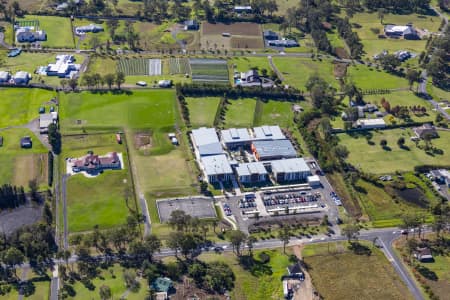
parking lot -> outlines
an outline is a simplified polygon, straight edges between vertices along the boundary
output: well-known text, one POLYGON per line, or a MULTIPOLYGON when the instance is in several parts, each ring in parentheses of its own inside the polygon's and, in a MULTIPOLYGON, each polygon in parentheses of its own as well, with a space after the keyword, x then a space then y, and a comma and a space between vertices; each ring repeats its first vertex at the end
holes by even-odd
POLYGON ((161 200, 156 200, 160 222, 167 222, 170 218, 172 211, 177 210, 183 210, 189 215, 193 217, 197 217, 201 219, 208 218, 216 218, 216 212, 212 198, 198 197, 190 197, 188 198, 163 199, 161 200))

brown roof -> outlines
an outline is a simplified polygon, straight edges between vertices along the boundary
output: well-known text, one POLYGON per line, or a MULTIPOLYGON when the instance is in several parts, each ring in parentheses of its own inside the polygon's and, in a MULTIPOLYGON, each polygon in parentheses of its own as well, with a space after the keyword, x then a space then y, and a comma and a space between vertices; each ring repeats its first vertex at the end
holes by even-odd
POLYGON ((84 157, 74 162, 74 167, 86 167, 92 169, 96 168, 100 165, 111 164, 116 163, 120 160, 116 152, 112 152, 114 153, 111 153, 107 156, 100 157, 99 155, 95 155, 92 153, 90 153, 84 157))

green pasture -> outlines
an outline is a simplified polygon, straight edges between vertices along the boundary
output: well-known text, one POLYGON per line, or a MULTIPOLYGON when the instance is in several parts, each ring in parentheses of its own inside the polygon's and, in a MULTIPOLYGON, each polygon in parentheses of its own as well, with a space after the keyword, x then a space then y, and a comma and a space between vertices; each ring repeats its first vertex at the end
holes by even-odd
POLYGON ((305 263, 309 266, 308 271, 312 279, 312 283, 323 298, 329 299, 414 299, 389 262, 381 251, 377 248, 372 247, 371 243, 364 243, 371 251, 371 255, 359 255, 348 250, 348 243, 344 242, 340 243, 322 243, 304 246, 303 255, 305 263))
MULTIPOLYGON (((254 118, 254 122, 253 126, 272 125, 278 125, 283 128, 290 127, 293 123, 294 113, 292 108, 295 103, 287 102, 270 100, 266 102, 261 102, 262 107, 261 111, 256 111, 256 114, 254 118)), ((297 104, 299 105, 305 104, 301 102, 297 104)))
POLYGON ((92 74, 97 73, 103 76, 107 74, 115 74, 117 71, 117 60, 108 57, 92 56, 90 59, 88 67, 87 72, 88 73, 92 74))
POLYGON ((256 68, 260 70, 265 69, 269 71, 271 70, 267 57, 234 57, 229 60, 229 64, 232 66, 235 65, 236 67, 236 71, 241 72, 245 72, 251 69, 252 69, 256 68))
POLYGON ((220 98, 216 97, 212 97, 192 98, 190 97, 185 99, 187 100, 191 124, 194 127, 200 127, 205 126, 209 127, 213 126, 214 119, 217 111, 220 100, 220 98))
POLYGON ((158 24, 143 22, 135 22, 133 25, 135 30, 139 35, 139 40, 140 46, 146 49, 178 49, 179 46, 176 41, 168 30, 175 24, 171 22, 164 22, 158 25, 158 24))
MULTIPOLYGON (((374 131, 367 132, 367 134, 371 134, 374 145, 369 145, 365 137, 361 134, 356 133, 352 135, 346 134, 337 134, 340 140, 340 144, 345 145, 349 151, 348 161, 355 166, 362 169, 364 171, 377 174, 392 173, 396 171, 411 171, 417 165, 429 164, 442 165, 450 165, 450 153, 447 148, 450 142, 450 132, 442 131, 438 132, 440 137, 432 140, 432 145, 439 149, 443 150, 443 154, 427 154, 423 149, 419 149, 409 138, 414 135, 411 128, 406 129, 398 129, 374 131), (402 149, 397 145, 397 140, 402 136, 405 140, 405 145, 410 150, 402 149), (387 141, 388 150, 383 149, 380 145, 381 138, 387 141)), ((424 142, 419 142, 422 147, 424 142)))
POLYGON ((392 89, 403 88, 407 89, 409 86, 408 81, 404 78, 393 75, 385 72, 381 69, 377 69, 373 67, 369 67, 365 65, 354 65, 347 67, 347 81, 352 81, 358 87, 364 90, 369 89, 392 89))
POLYGON ((17 88, 0 88, 0 128, 27 124, 30 121, 39 117, 39 107, 43 106, 48 108, 50 105, 46 103, 57 95, 53 92, 41 89, 17 88))
POLYGON ((233 100, 235 99, 230 99, 231 104, 227 105, 227 109, 225 119, 225 127, 229 128, 236 127, 251 127, 253 124, 256 102, 257 101, 254 99, 243 98, 245 99, 241 99, 233 100))
POLYGON ((176 117, 175 110, 176 102, 173 90, 136 90, 131 92, 123 92, 115 94, 110 92, 106 93, 94 93, 88 92, 61 94, 61 124, 64 131, 94 130, 105 128, 132 128, 136 129, 141 128, 161 128, 173 125, 176 117))
POLYGON ((15 20, 17 21, 26 20, 39 20, 39 28, 47 32, 47 41, 41 43, 44 47, 55 48, 73 48, 75 47, 73 35, 69 17, 44 16, 32 15, 28 15, 23 18, 15 20))
POLYGON ((312 60, 308 58, 286 57, 273 57, 273 61, 275 65, 284 77, 283 83, 305 91, 305 85, 311 75, 316 74, 316 73, 336 88, 338 87, 338 81, 336 81, 333 72, 333 64, 328 60, 312 60))
POLYGON ((23 186, 27 190, 29 181, 34 179, 37 180, 39 187, 43 189, 48 186, 47 167, 48 167, 47 158, 47 154, 48 150, 44 147, 38 139, 30 130, 23 128, 13 128, 5 130, 0 130, 0 135, 3 139, 3 146, 0 147, 0 185, 3 184, 8 183, 19 186, 23 186), (31 149, 24 149, 20 147, 20 139, 26 136, 30 136, 32 139, 33 145, 31 149))

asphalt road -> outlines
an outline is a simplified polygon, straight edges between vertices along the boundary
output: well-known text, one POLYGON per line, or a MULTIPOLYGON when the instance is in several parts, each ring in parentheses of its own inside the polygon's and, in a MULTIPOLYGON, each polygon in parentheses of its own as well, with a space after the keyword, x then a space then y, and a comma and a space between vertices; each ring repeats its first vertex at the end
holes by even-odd
POLYGON ((68 174, 64 174, 62 177, 61 184, 61 196, 63 207, 63 223, 64 227, 63 236, 63 245, 64 249, 68 249, 69 245, 68 242, 68 228, 67 207, 67 180, 69 176, 68 174))
POLYGON ((445 110, 441 107, 439 105, 436 101, 434 101, 432 97, 428 94, 426 89, 427 81, 427 71, 423 70, 421 74, 421 80, 419 84, 419 91, 430 104, 438 111, 448 120, 450 120, 450 114, 445 110))

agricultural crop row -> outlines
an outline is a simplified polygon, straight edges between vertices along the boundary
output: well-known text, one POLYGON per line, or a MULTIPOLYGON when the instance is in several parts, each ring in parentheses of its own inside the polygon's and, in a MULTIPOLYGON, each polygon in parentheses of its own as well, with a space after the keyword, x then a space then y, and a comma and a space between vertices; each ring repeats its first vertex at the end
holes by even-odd
POLYGON ((169 61, 169 68, 170 74, 189 74, 191 73, 191 69, 189 64, 189 60, 186 58, 170 58, 169 61))
POLYGON ((190 59, 190 64, 192 75, 192 79, 195 81, 212 81, 227 82, 229 81, 228 66, 226 60, 201 59, 190 59))
POLYGON ((139 58, 135 59, 120 59, 117 67, 119 72, 123 72, 124 74, 128 76, 139 75, 149 75, 149 59, 139 58))

